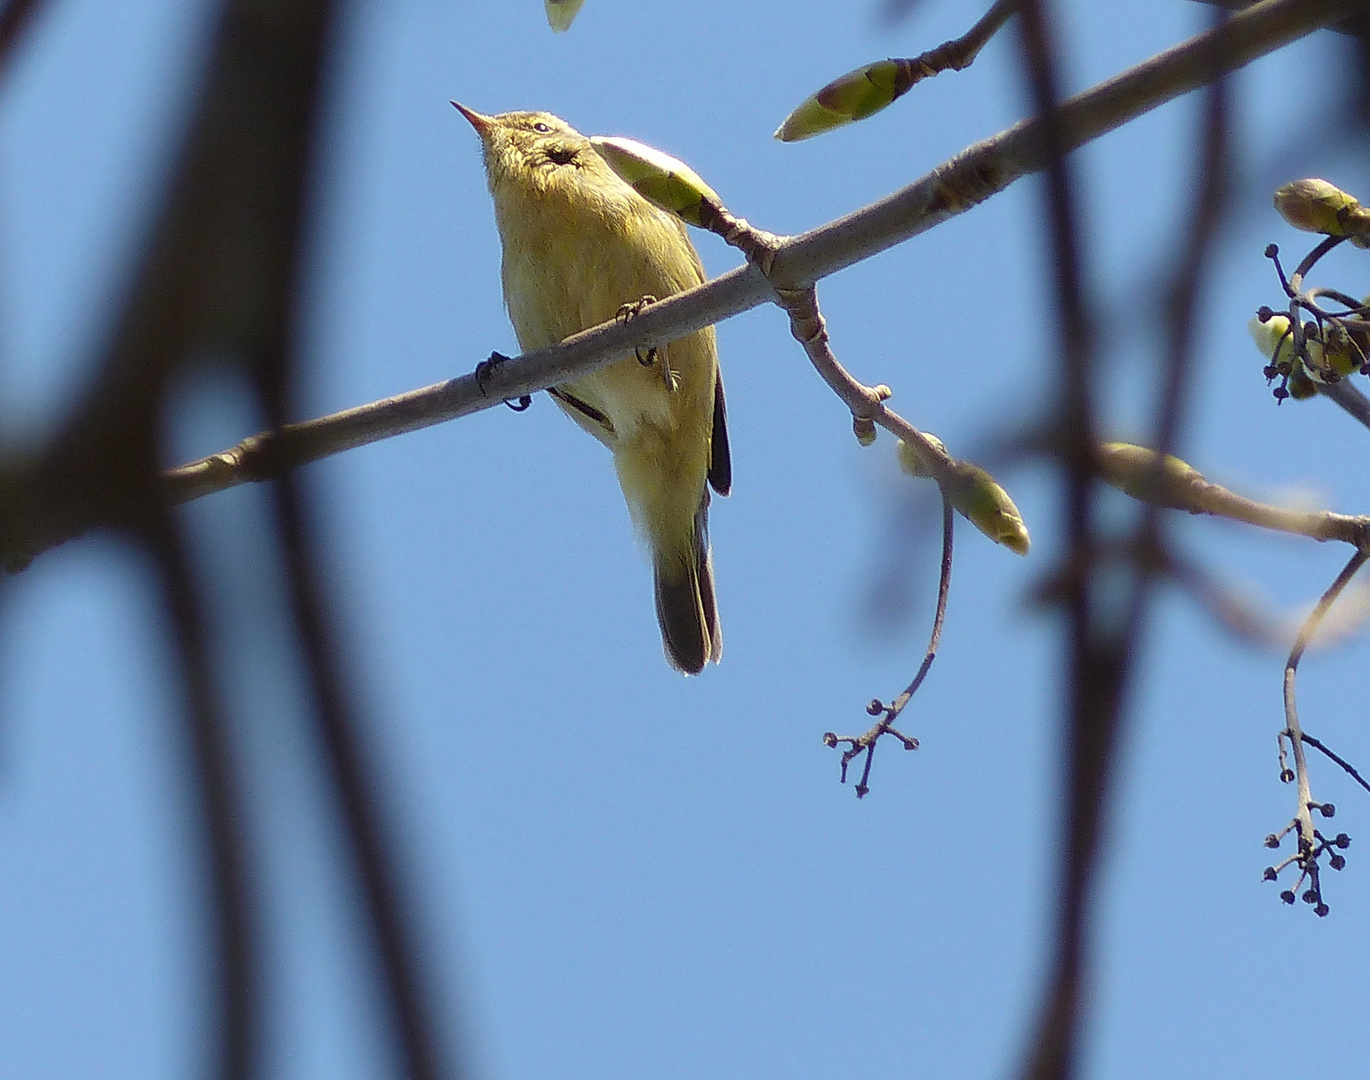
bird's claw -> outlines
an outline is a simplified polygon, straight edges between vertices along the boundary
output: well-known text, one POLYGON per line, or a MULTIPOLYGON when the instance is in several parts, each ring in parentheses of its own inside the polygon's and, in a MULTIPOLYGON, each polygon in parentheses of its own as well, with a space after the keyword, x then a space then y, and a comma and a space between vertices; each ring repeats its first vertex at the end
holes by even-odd
MULTIPOLYGON (((647 294, 636 301, 620 305, 616 314, 616 320, 625 323, 640 313, 651 304, 657 302, 657 297, 647 294)), ((635 345, 634 354, 639 364, 645 367, 653 366, 660 355, 658 348, 652 345, 645 350, 635 345)), ((674 391, 678 386, 678 378, 666 363, 662 363, 662 377, 668 389, 674 391)))
MULTIPOLYGON (((474 373, 482 395, 486 395, 485 385, 494 369, 499 365, 508 362, 509 358, 497 352, 492 352, 489 358, 477 364, 474 373)), ((511 399, 503 399, 503 403, 513 411, 520 412, 527 410, 531 406, 532 400, 530 395, 523 394, 515 401, 511 399)))

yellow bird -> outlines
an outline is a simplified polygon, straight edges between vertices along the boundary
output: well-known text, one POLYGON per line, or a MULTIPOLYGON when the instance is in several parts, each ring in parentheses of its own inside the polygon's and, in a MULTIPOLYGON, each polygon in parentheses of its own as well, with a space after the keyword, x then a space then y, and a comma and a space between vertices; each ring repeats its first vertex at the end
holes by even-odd
MULTIPOLYGON (((586 138, 559 118, 545 112, 512 112, 488 117, 453 102, 479 134, 503 249, 502 276, 504 299, 521 348, 526 351, 555 344, 576 332, 631 312, 641 305, 704 282, 703 266, 681 222, 650 204, 611 171, 586 138)), ((667 660, 678 670, 694 675, 722 652, 707 522, 710 484, 721 496, 730 492, 731 472, 724 398, 712 326, 667 345, 623 358, 598 371, 548 390, 563 411, 610 449, 630 514, 651 545, 657 614, 667 660)))

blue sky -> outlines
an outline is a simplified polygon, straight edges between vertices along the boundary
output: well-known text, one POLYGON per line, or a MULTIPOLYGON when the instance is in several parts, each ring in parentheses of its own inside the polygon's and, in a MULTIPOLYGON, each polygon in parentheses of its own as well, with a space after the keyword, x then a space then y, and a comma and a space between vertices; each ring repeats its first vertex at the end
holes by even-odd
MULTIPOLYGON (((347 454, 306 470, 325 535, 350 663, 449 1045, 479 1080, 598 1077, 1004 1076, 1024 1044, 1046 955, 1061 803, 1059 620, 1030 601, 1059 556, 1056 479, 1042 464, 995 463, 1032 529, 1033 554, 1022 560, 962 528, 941 658, 906 716, 920 751, 879 750, 869 797, 858 803, 821 733, 865 728, 864 703, 898 693, 921 659, 936 583, 936 502, 898 475, 887 436, 865 451, 774 309, 760 309, 717 328, 731 416, 735 492, 711 513, 725 660, 698 679, 683 680, 662 661, 645 561, 604 452, 541 397, 526 415, 500 409, 347 454)), ((872 4, 589 1, 567 35, 548 31, 539 2, 351 4, 327 94, 329 115, 310 230, 302 398, 310 414, 346 407, 464 373, 492 350, 517 351, 499 296, 497 238, 475 137, 447 100, 486 111, 547 108, 588 133, 631 135, 684 159, 753 224, 796 233, 878 198, 1024 115, 1011 31, 966 72, 937 78, 868 123, 790 147, 769 138, 786 111, 827 79, 871 58, 915 54, 965 30, 979 13, 972 3, 928 3, 894 26, 872 4)), ((165 643, 138 556, 93 537, 44 556, 5 590, 0 627, 0 1077, 192 1076, 205 1064, 198 830, 165 643)), ((1177 589, 1159 602, 1138 673, 1100 882, 1095 985, 1085 1055, 1092 1077, 1286 1076, 1293 1063, 1330 1080, 1362 1072, 1370 870, 1357 843, 1328 885, 1329 919, 1279 904, 1259 841, 1293 813, 1275 761, 1282 657, 1235 643, 1177 589)), ((8 447, 41 437, 70 406, 137 255, 204 52, 203 4, 53 0, 0 87, 0 436, 8 447)), ((235 490, 185 511, 205 559, 251 814, 272 976, 267 1076, 300 1079, 390 1076, 395 1060, 373 1005, 374 969, 300 709, 256 491, 235 490)), ((1245 328, 1255 307, 1280 300, 1263 246, 1308 247, 1273 214, 1268 193, 1292 177, 1319 174, 1368 195, 1365 151, 1311 125, 1340 101, 1349 48, 1325 33, 1237 77, 1237 185, 1197 337, 1186 459, 1242 492, 1358 513, 1370 504, 1359 429, 1324 401, 1275 407, 1245 328)), ((891 384, 896 409, 961 455, 994 460, 996 436, 1035 419, 1053 391, 1055 353, 1037 181, 1027 180, 964 216, 819 285, 835 351, 860 379, 891 384)), ((1179 252, 1193 178, 1195 101, 1171 104, 1077 155, 1114 435, 1142 435, 1157 356, 1156 287, 1179 252)), ((1308 603, 1335 577, 1343 551, 1187 519, 1175 535, 1216 573, 1285 612, 1308 603)), ((1087 86, 1200 29, 1208 9, 1176 0, 1101 5, 1061 4, 1070 88, 1087 86)), ((1299 692, 1306 729, 1369 766, 1363 638, 1307 658, 1299 692)), ((167 425, 168 463, 222 448, 259 426, 241 386, 188 382, 167 425)), ((1339 805, 1338 827, 1362 840, 1370 802, 1321 762, 1314 790, 1339 805)), ((1364 293, 1360 254, 1329 260, 1327 283, 1364 293)), ((739 261, 719 240, 695 237, 711 274, 739 261)))

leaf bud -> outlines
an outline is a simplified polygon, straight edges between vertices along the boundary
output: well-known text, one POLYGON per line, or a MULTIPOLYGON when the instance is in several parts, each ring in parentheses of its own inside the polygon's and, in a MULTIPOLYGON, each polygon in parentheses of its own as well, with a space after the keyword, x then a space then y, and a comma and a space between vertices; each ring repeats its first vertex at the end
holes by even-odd
POLYGON ((595 136, 589 141, 613 171, 649 202, 693 225, 707 227, 722 207, 720 198, 696 173, 681 161, 649 146, 628 138, 595 136))
POLYGON ((1355 198, 1329 182, 1318 178, 1295 180, 1278 188, 1273 199, 1276 209, 1289 224, 1301 230, 1333 236, 1363 236, 1370 232, 1370 215, 1355 198))
POLYGON ((774 134, 775 139, 787 142, 799 141, 867 117, 885 108, 905 92, 922 76, 908 60, 888 59, 858 68, 837 78, 806 99, 788 115, 774 134))

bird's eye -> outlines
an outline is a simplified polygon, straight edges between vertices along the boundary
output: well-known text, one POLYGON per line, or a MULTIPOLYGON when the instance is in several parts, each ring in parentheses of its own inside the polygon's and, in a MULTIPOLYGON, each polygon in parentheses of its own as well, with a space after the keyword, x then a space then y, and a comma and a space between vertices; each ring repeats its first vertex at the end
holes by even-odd
POLYGON ((535 132, 544 134, 551 133, 552 129, 549 125, 544 122, 538 122, 533 125, 533 129, 535 132))

